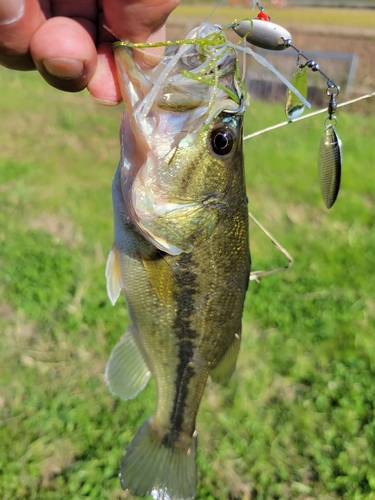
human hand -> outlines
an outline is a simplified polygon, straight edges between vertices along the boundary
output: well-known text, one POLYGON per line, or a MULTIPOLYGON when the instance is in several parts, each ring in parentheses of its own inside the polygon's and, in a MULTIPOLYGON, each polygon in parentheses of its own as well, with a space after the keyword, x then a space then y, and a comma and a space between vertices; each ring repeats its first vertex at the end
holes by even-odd
MULTIPOLYGON (((96 100, 109 104, 117 104, 121 99, 112 51, 112 43, 116 38, 139 42, 163 40, 165 36, 164 25, 171 11, 178 6, 179 0, 15 0, 0 0, 0 65, 17 70, 30 70, 36 68, 47 82, 58 89, 73 92, 79 91, 86 87, 96 100)), ((153 65, 157 62, 154 57, 137 52, 135 56, 142 67, 153 65)))

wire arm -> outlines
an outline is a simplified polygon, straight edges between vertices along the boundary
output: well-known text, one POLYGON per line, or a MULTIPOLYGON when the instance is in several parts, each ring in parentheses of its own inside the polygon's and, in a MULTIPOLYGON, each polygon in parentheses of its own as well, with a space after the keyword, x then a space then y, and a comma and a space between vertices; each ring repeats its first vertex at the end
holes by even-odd
MULTIPOLYGON (((319 114, 326 113, 328 108, 324 108, 317 111, 309 113, 308 114, 295 119, 282 122, 253 133, 246 136, 244 136, 243 140, 247 140, 260 135, 267 132, 277 129, 295 122, 303 120, 319 114)), ((357 102, 366 99, 371 98, 375 96, 375 92, 364 95, 354 99, 343 102, 344 103, 337 104, 337 108, 346 106, 357 102)))

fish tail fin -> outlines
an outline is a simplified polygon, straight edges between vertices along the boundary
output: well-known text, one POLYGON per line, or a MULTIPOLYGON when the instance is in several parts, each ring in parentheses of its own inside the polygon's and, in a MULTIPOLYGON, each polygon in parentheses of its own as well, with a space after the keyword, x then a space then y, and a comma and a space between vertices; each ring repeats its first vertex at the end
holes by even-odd
POLYGON ((190 500, 194 499, 197 481, 196 454, 197 437, 195 432, 192 436, 176 439, 170 434, 162 434, 153 430, 150 424, 152 420, 148 419, 139 428, 133 440, 127 448, 120 467, 120 478, 122 489, 128 489, 134 496, 152 495, 155 500, 190 500))

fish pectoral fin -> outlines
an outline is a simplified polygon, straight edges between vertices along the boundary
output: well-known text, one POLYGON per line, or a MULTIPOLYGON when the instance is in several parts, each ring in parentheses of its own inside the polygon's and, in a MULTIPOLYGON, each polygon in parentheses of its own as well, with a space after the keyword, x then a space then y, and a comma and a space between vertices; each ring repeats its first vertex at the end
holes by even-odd
POLYGON ((196 458, 196 448, 197 442, 196 431, 192 436, 184 435, 179 439, 171 440, 168 434, 154 427, 152 419, 148 419, 139 428, 133 440, 127 448, 120 466, 120 480, 123 490, 127 489, 136 496, 152 495, 153 499, 188 500, 194 500, 197 481, 196 458))
POLYGON ((180 286, 174 276, 170 267, 166 262, 162 256, 158 259, 142 259, 142 263, 145 269, 151 286, 158 299, 166 306, 173 305, 175 289, 180 287, 180 286))
POLYGON ((115 346, 112 351, 105 370, 105 380, 111 392, 122 399, 126 400, 134 398, 146 385, 151 375, 144 359, 133 337, 132 330, 133 326, 130 326, 120 340, 115 346))
POLYGON ((219 363, 210 373, 211 379, 217 383, 224 384, 228 382, 235 370, 238 355, 240 348, 241 338, 239 334, 235 334, 234 340, 225 353, 223 357, 219 363))
POLYGON ((121 273, 117 247, 114 243, 110 252, 107 259, 105 275, 106 276, 107 294, 113 306, 116 302, 121 292, 122 287, 121 278, 121 273))

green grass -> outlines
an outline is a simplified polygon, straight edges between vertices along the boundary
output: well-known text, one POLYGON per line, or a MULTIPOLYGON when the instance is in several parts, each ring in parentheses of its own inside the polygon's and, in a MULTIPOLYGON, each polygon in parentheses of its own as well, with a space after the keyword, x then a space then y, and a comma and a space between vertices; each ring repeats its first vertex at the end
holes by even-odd
MULTIPOLYGON (((375 434, 374 411, 375 387, 375 288, 374 283, 375 219, 374 121, 371 116, 353 114, 351 107, 339 112, 337 130, 345 146, 342 189, 335 206, 329 212, 323 207, 317 179, 316 158, 323 127, 322 115, 245 142, 246 169, 250 209, 293 256, 296 262, 289 271, 264 278, 259 285, 252 282, 247 296, 242 347, 236 372, 227 388, 208 383, 198 418, 199 442, 199 485, 196 499, 375 499, 375 434)), ((86 94, 70 95, 51 90, 34 74, 20 74, 0 70, 1 149, 0 154, 0 382, 0 497, 5 500, 116 499, 130 498, 120 489, 117 473, 123 452, 141 422, 153 411, 155 391, 153 383, 134 401, 122 402, 110 395, 102 378, 108 354, 129 321, 122 301, 113 308, 106 297, 104 274, 105 260, 112 243, 111 182, 118 156, 118 126, 121 109, 99 107, 86 94)), ((258 229, 250 225, 254 269, 283 265, 284 259, 258 229)), ((247 115, 246 132, 254 131, 284 119, 281 105, 253 102, 247 115)))

